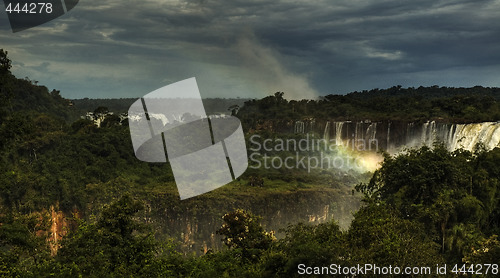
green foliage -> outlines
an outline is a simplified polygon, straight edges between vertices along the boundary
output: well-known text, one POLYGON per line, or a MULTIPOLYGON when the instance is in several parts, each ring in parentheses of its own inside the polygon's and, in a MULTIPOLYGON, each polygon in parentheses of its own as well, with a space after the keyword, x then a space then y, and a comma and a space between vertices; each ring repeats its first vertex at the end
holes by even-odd
POLYGON ((483 239, 476 243, 470 250, 467 255, 464 259, 464 262, 475 264, 489 264, 493 263, 500 264, 500 242, 498 239, 498 235, 492 235, 491 237, 483 239))
POLYGON ((10 73, 11 65, 11 61, 7 56, 8 52, 3 50, 4 49, 0 49, 0 75, 5 75, 10 73))
POLYGON ((88 223, 80 221, 78 229, 66 238, 62 248, 58 251, 57 260, 66 265, 76 265, 80 274, 86 277, 132 277, 149 266, 154 257, 155 251, 155 243, 152 233, 143 225, 133 219, 134 215, 143 208, 142 202, 133 200, 130 196, 126 195, 119 200, 104 209, 95 223, 88 223))
POLYGON ((394 157, 386 156, 381 168, 375 172, 369 184, 361 184, 357 188, 365 193, 369 201, 392 207, 400 218, 420 223, 434 240, 441 245, 441 250, 450 261, 456 261, 463 257, 465 252, 485 235, 487 236, 498 232, 498 221, 496 215, 500 198, 498 191, 498 165, 497 161, 500 148, 487 152, 481 149, 474 154, 462 151, 449 152, 440 144, 431 149, 426 147, 416 150, 412 150, 394 157))
POLYGON ((36 265, 42 264, 50 259, 48 247, 44 237, 37 236, 37 234, 47 229, 48 220, 45 215, 38 213, 28 214, 10 213, 0 217, 0 252, 0 273, 2 277, 37 277, 34 275, 28 275, 36 265))
POLYGON ((96 108, 93 112, 95 114, 105 114, 109 112, 109 109, 107 107, 103 106, 100 106, 96 108))
POLYGON ((439 254, 439 245, 433 242, 426 233, 423 227, 420 223, 400 218, 396 212, 389 205, 382 203, 370 203, 355 214, 355 218, 350 227, 347 237, 352 249, 352 263, 356 263, 363 264, 368 262, 380 265, 407 266, 427 266, 442 263, 442 259, 439 254))
POLYGON ((260 223, 260 218, 250 213, 240 209, 238 209, 233 212, 227 213, 222 217, 224 222, 221 228, 216 233, 222 235, 224 244, 230 248, 241 249, 242 255, 243 259, 256 260, 262 251, 269 247, 274 238, 274 232, 265 232, 260 223))
POLYGON ((299 120, 310 118, 343 121, 347 120, 358 121, 369 119, 373 121, 402 121, 415 122, 433 120, 449 122, 459 122, 463 123, 500 120, 499 88, 487 88, 478 86, 471 88, 433 87, 405 88, 398 86, 386 89, 374 89, 369 91, 353 92, 346 95, 327 95, 318 100, 295 100, 287 101, 282 91, 259 100, 250 100, 239 110, 238 115, 247 130, 252 130, 258 127, 259 123, 264 120, 299 120))
POLYGON ((277 277, 293 277, 300 276, 297 274, 298 264, 304 264, 310 266, 328 266, 333 263, 344 266, 347 262, 347 243, 343 234, 337 224, 333 222, 328 223, 313 225, 300 223, 293 226, 289 226, 285 233, 285 237, 277 242, 265 255, 262 265, 265 275, 270 277, 272 273, 277 277))

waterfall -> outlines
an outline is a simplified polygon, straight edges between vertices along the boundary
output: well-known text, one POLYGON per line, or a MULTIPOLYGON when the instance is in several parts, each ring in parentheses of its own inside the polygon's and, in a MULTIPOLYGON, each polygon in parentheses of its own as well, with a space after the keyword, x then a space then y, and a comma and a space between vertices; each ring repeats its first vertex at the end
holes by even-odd
POLYGON ((327 120, 326 125, 324 130, 323 139, 325 139, 328 143, 329 141, 329 130, 330 122, 328 121, 327 120))
POLYGON ((367 129, 366 132, 365 138, 368 140, 376 140, 376 135, 377 123, 371 123, 367 129))
POLYGON ((472 151, 478 143, 482 143, 488 149, 492 149, 499 146, 500 140, 500 123, 496 122, 484 122, 486 123, 464 124, 460 124, 456 125, 456 127, 453 138, 448 146, 449 150, 454 150, 460 148, 472 151))
POLYGON ((355 144, 357 144, 358 140, 358 133, 359 127, 361 123, 360 122, 356 122, 355 127, 353 142, 353 146, 355 144))
POLYGON ((373 146, 375 150, 378 150, 378 143, 376 138, 377 124, 378 123, 371 123, 366 130, 365 139, 366 137, 365 147, 366 147, 371 150, 372 148, 373 146))
POLYGON ((421 145, 426 145, 427 139, 427 132, 429 124, 429 122, 427 122, 423 124, 421 134, 421 139, 420 141, 421 145))
POLYGON ((433 120, 430 124, 429 133, 429 137, 428 146, 432 147, 437 138, 436 122, 434 121, 433 120))
POLYGON ((295 122, 294 133, 304 133, 305 131, 305 123, 301 121, 297 121, 295 122))
POLYGON ((342 145, 342 130, 344 123, 345 122, 335 122, 335 144, 338 145, 342 145))
POLYGON ((435 121, 431 121, 433 122, 427 122, 423 125, 422 132, 422 137, 421 144, 427 146, 432 147, 434 143, 436 140, 437 133, 436 132, 436 125, 435 121))
POLYGON ((460 148, 471 151, 473 151, 478 143, 482 143, 488 149, 492 149, 500 145, 500 122, 491 122, 467 124, 449 124, 437 123, 434 121, 423 123, 419 132, 413 132, 414 128, 414 123, 407 124, 407 129, 404 147, 416 147, 427 146, 432 147, 435 142, 443 142, 450 152, 460 148))
POLYGON ((444 143, 446 146, 448 141, 450 129, 448 124, 443 124, 439 125, 438 123, 436 130, 436 140, 437 140, 444 143))
POLYGON ((163 125, 164 126, 168 124, 169 122, 170 124, 170 122, 167 117, 163 114, 159 114, 149 113, 150 120, 151 119, 156 119, 161 121, 163 125))
MULTIPOLYGON (((387 128, 386 132, 376 129, 381 127, 379 122, 352 122, 348 121, 340 122, 336 122, 326 121, 323 131, 322 138, 336 145, 343 145, 345 140, 345 142, 355 148, 364 141, 367 147, 374 142, 378 142, 383 147, 386 142, 385 148, 392 153, 397 152, 406 148, 418 148, 422 146, 432 147, 435 142, 441 142, 451 151, 461 148, 472 152, 478 143, 483 143, 486 149, 492 149, 496 147, 500 147, 500 122, 490 122, 467 124, 457 124, 441 123, 434 121, 430 121, 422 123, 410 123, 403 125, 396 123, 386 122, 387 128), (396 130, 401 127, 403 130, 396 130)), ((313 122, 305 121, 295 121, 294 132, 299 134, 307 132, 313 128, 313 122)))
POLYGON ((455 136, 456 130, 456 125, 451 125, 450 130, 449 128, 448 136, 446 142, 447 147, 450 149, 450 147, 453 142, 455 136))
POLYGON ((486 148, 488 149, 492 149, 498 146, 500 146, 500 123, 496 122, 498 123, 490 123, 486 135, 485 140, 482 142, 484 143, 486 148))
POLYGON ((409 123, 408 125, 407 123, 406 138, 406 144, 409 144, 411 141, 412 140, 414 123, 409 123))

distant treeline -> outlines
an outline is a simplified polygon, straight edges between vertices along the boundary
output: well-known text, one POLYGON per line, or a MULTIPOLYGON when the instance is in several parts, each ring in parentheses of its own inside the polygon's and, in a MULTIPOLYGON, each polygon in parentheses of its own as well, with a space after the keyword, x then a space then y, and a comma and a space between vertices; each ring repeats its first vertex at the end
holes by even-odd
MULTIPOLYGON (((94 99, 84 98, 82 99, 76 99, 72 100, 74 107, 82 113, 93 111, 98 107, 106 107, 110 111, 117 113, 126 113, 131 105, 133 103, 138 99, 136 98, 105 99, 94 99)), ((249 101, 249 99, 219 98, 208 98, 203 100, 204 106, 207 114, 222 113, 231 113, 231 108, 236 105, 239 107, 243 106, 246 101, 249 101)))
POLYGON ((286 100, 286 94, 282 92, 277 92, 273 95, 257 100, 246 101, 243 108, 239 111, 238 116, 250 127, 256 124, 255 120, 277 119, 284 120, 300 120, 306 118, 325 119, 343 121, 347 120, 356 121, 364 120, 381 121, 390 120, 413 121, 422 121, 433 120, 460 123, 492 121, 500 121, 500 88, 491 88, 478 86, 471 88, 435 87, 403 88, 399 85, 386 89, 375 89, 367 91, 355 92, 344 95, 329 95, 321 97, 317 100, 286 100))

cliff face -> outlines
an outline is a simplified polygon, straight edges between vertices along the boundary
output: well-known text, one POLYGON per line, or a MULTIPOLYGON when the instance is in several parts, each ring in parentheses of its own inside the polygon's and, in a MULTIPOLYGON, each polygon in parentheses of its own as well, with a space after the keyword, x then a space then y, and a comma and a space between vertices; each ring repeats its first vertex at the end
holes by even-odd
MULTIPOLYGON (((361 205, 361 195, 353 194, 351 188, 346 186, 333 188, 323 187, 298 188, 294 190, 275 190, 264 187, 248 189, 246 185, 229 189, 224 189, 181 201, 178 196, 170 192, 146 192, 137 194, 136 198, 145 202, 145 209, 136 214, 136 219, 153 227, 156 236, 160 238, 171 238, 180 243, 179 249, 186 254, 194 252, 201 254, 211 249, 218 250, 224 248, 220 236, 215 233, 223 225, 222 216, 226 213, 241 208, 262 217, 261 222, 266 231, 275 231, 278 238, 283 235, 282 229, 286 229, 290 224, 305 223, 317 224, 332 221, 337 222, 343 229, 347 229, 353 217, 353 213, 357 211, 361 205)), ((40 213, 40 229, 37 234, 42 237, 46 237, 52 256, 56 255, 60 247, 61 241, 70 231, 74 231, 78 227, 72 217, 80 217, 79 212, 62 212, 56 203, 48 210, 40 213)))
POLYGON ((64 236, 66 236, 71 229, 75 229, 76 225, 74 221, 70 220, 73 216, 78 217, 78 211, 74 211, 73 215, 68 215, 59 209, 59 204, 54 205, 50 206, 50 209, 48 213, 50 217, 48 235, 47 239, 52 256, 56 255, 58 250, 60 247, 60 242, 64 236))
POLYGON ((73 217, 80 217, 78 211, 76 210, 70 213, 64 212, 59 209, 59 204, 58 203, 50 206, 49 210, 45 209, 39 212, 32 212, 36 216, 38 220, 36 226, 36 230, 35 232, 36 236, 46 239, 51 255, 54 256, 56 255, 61 245, 61 240, 71 231, 77 228, 75 221, 73 221, 73 217))
POLYGON ((311 189, 272 193, 274 192, 263 189, 263 193, 258 195, 241 192, 233 196, 222 194, 211 196, 201 196, 182 201, 169 194, 158 194, 148 200, 148 206, 152 209, 144 211, 140 218, 155 226, 156 230, 164 234, 170 235, 182 243, 181 248, 184 252, 205 252, 209 249, 222 249, 221 237, 215 233, 222 225, 222 216, 229 211, 240 208, 250 211, 254 214, 262 216, 262 224, 266 230, 274 230, 280 236, 279 230, 286 228, 289 224, 306 223, 322 223, 333 220, 337 222, 343 229, 347 229, 352 219, 352 214, 360 208, 360 195, 353 196, 351 191, 337 189, 323 188, 311 189))

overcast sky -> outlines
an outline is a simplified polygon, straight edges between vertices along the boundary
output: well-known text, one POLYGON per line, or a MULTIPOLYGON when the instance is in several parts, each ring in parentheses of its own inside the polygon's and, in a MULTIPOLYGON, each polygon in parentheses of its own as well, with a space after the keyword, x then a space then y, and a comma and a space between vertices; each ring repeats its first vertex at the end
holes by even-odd
POLYGON ((67 14, 41 26, 12 34, 4 8, 0 13, 0 47, 7 50, 13 62, 13 73, 19 77, 28 77, 52 89, 59 89, 65 98, 107 98, 138 97, 165 85, 195 76, 203 97, 261 97, 283 90, 287 99, 311 98, 332 93, 340 94, 367 89, 391 87, 395 85, 410 86, 500 86, 500 0, 464 0, 460 1, 438 0, 353 0, 307 1, 275 0, 271 1, 215 0, 184 1, 174 0, 105 0, 80 0, 79 4, 67 14))

